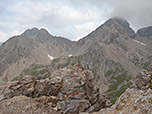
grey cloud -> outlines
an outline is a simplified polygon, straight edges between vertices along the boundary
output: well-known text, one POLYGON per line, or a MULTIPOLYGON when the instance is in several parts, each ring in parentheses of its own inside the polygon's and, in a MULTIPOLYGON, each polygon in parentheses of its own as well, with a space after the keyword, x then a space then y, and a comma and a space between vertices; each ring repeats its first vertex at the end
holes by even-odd
MULTIPOLYGON (((41 23, 42 25, 46 25, 52 33, 65 36, 66 37, 68 37, 72 39, 76 39, 78 37, 83 35, 80 35, 85 33, 83 31, 87 32, 86 31, 88 30, 84 30, 80 32, 77 27, 78 26, 82 24, 86 24, 91 22, 95 24, 96 26, 96 27, 107 18, 106 15, 108 15, 104 12, 107 10, 102 2, 101 7, 99 7, 96 5, 101 3, 101 0, 94 0, 96 1, 88 0, 66 0, 63 2, 56 2, 56 7, 52 8, 51 8, 50 12, 45 12, 40 18, 38 23, 41 23), (57 32, 54 32, 55 31, 57 32)), ((91 29, 96 29, 94 28, 90 28, 91 29)), ((103 3, 104 0, 102 0, 103 3)), ((90 30, 88 31, 89 33, 90 31, 90 30)))
POLYGON ((119 16, 123 17, 129 21, 134 29, 137 30, 140 28, 152 25, 152 9, 151 4, 152 6, 152 1, 150 0, 117 0, 113 2, 113 11, 111 15, 114 16, 119 16))
MULTIPOLYGON (((103 7, 108 6, 107 8, 109 8, 113 11, 111 12, 107 12, 107 14, 105 18, 108 18, 116 16, 122 17, 129 21, 130 22, 132 27, 136 30, 138 30, 140 28, 152 25, 152 9, 151 4, 152 6, 152 0, 82 0, 75 0, 70 3, 77 7, 82 5, 82 8, 84 4, 89 4, 89 6, 96 7, 99 11, 103 9, 103 7)), ((69 1, 71 0, 67 0, 69 1)))
POLYGON ((129 21, 132 27, 136 30, 142 27, 152 25, 152 10, 151 3, 152 5, 152 0, 63 0, 8 0, 0 0, 0 16, 1 14, 0 23, 0 32, 10 33, 10 34, 15 30, 22 31, 28 28, 35 27, 39 27, 39 28, 43 27, 48 29, 50 31, 52 35, 58 35, 70 38, 71 39, 76 39, 81 36, 85 35, 93 30, 100 25, 105 21, 110 18, 116 16, 122 17, 129 21))

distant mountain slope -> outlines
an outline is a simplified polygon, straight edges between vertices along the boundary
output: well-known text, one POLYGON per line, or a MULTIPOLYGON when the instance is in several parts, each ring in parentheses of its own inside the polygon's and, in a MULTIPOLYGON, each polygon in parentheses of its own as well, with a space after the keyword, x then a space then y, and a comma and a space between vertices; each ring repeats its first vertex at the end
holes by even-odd
POLYGON ((33 28, 33 29, 26 30, 23 34, 19 36, 15 36, 11 38, 3 44, 4 45, 0 47, 0 73, 1 79, 5 79, 2 81, 4 82, 10 79, 11 79, 15 76, 19 75, 21 71, 25 68, 29 67, 30 65, 34 63, 41 64, 49 64, 51 60, 51 59, 60 57, 65 56, 70 54, 70 50, 75 42, 73 42, 64 38, 58 37, 53 36, 48 33, 45 29, 38 30, 37 28, 33 28))
POLYGON ((137 32, 136 39, 146 44, 147 44, 147 46, 151 48, 152 51, 152 26, 148 26, 150 27, 146 27, 138 30, 137 32))
POLYGON ((100 92, 104 92, 107 91, 107 94, 113 98, 116 96, 118 96, 129 86, 127 82, 134 76, 143 68, 147 68, 151 66, 152 60, 152 45, 148 42, 151 42, 151 37, 148 37, 152 34, 144 35, 150 30, 139 30, 136 34, 125 19, 118 18, 111 18, 95 30, 85 37, 76 42, 71 41, 64 38, 52 36, 44 29, 39 30, 36 28, 26 30, 22 35, 13 37, 3 44, 0 48, 0 78, 2 82, 6 82, 13 79, 21 74, 27 74, 23 70, 28 68, 30 66, 34 64, 40 64, 44 65, 44 69, 50 70, 49 74, 53 70, 61 68, 69 64, 73 64, 78 63, 84 67, 88 69, 93 71, 96 80, 100 86, 100 92))

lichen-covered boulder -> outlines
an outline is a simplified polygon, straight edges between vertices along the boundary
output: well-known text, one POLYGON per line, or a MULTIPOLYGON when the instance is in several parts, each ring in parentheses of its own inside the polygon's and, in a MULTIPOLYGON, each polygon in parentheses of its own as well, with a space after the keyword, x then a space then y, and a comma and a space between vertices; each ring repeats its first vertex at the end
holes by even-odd
POLYGON ((72 113, 70 114, 77 113, 86 111, 91 112, 98 111, 102 108, 108 107, 112 105, 111 104, 108 98, 102 95, 100 95, 98 86, 93 79, 94 77, 92 72, 88 70, 84 70, 81 66, 77 65, 73 66, 68 66, 53 73, 52 72, 52 77, 55 77, 62 78, 62 87, 58 95, 59 100, 58 104, 59 104, 64 114, 65 113, 72 113))

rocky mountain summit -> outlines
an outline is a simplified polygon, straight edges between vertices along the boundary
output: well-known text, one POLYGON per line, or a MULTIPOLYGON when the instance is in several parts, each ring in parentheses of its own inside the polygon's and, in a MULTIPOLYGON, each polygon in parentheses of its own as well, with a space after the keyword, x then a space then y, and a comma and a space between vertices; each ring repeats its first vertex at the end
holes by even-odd
POLYGON ((0 88, 0 113, 3 114, 54 114, 58 114, 62 112, 64 114, 78 114, 81 112, 93 112, 98 111, 102 108, 106 108, 111 106, 111 104, 110 100, 106 96, 99 93, 99 88, 95 81, 93 79, 94 77, 92 72, 88 70, 84 70, 83 67, 82 67, 77 64, 74 66, 68 66, 62 69, 53 72, 49 78, 41 80, 36 80, 35 77, 30 76, 26 76, 22 79, 18 81, 16 81, 10 82, 0 88))

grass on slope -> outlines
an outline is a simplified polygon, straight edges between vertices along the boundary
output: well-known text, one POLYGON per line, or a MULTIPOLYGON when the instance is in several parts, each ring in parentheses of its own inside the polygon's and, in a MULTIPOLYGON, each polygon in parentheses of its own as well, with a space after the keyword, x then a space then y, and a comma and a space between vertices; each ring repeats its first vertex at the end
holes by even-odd
POLYGON ((34 76, 39 80, 40 79, 44 79, 50 76, 50 73, 47 67, 42 65, 36 65, 34 64, 32 65, 28 68, 23 70, 21 74, 13 79, 13 81, 17 80, 21 80, 25 75, 30 75, 34 76))
POLYGON ((124 74, 117 76, 119 77, 112 77, 111 81, 112 80, 113 80, 110 86, 109 87, 109 88, 106 92, 107 96, 109 96, 109 99, 110 97, 112 103, 114 104, 117 99, 121 94, 125 92, 125 90, 131 85, 127 82, 130 80, 131 80, 131 76, 128 76, 127 73, 122 73, 124 74), (127 81, 126 82, 126 83, 123 82, 127 81), (121 85, 122 83, 122 87, 121 85))

